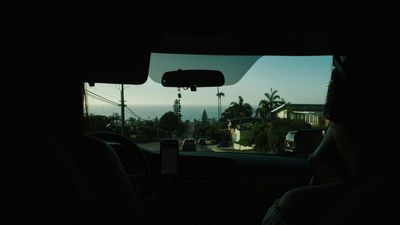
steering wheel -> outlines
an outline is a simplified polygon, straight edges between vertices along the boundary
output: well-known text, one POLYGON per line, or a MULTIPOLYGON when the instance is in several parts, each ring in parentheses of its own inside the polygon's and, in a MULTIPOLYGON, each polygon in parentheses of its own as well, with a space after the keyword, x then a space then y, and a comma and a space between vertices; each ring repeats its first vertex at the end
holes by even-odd
POLYGON ((95 137, 102 140, 111 146, 115 151, 119 157, 122 164, 136 191, 145 191, 150 183, 150 165, 148 160, 144 152, 130 139, 119 134, 111 132, 92 132, 87 135, 95 137))

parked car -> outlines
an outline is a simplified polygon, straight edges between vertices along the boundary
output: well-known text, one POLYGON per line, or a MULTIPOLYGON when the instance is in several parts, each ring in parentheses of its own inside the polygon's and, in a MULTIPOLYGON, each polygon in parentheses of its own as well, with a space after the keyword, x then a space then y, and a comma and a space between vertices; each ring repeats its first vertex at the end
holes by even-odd
POLYGON ((204 138, 198 138, 197 143, 198 144, 202 145, 206 145, 206 139, 204 138))
POLYGON ((194 138, 185 138, 183 141, 182 147, 182 151, 196 151, 196 143, 194 138))
POLYGON ((208 145, 212 145, 216 144, 216 140, 215 139, 207 138, 206 141, 207 146, 208 145))
POLYGON ((313 151, 317 148, 320 143, 322 139, 324 130, 322 129, 317 128, 313 129, 304 129, 289 131, 286 136, 285 139, 285 151, 290 152, 309 152, 313 151))

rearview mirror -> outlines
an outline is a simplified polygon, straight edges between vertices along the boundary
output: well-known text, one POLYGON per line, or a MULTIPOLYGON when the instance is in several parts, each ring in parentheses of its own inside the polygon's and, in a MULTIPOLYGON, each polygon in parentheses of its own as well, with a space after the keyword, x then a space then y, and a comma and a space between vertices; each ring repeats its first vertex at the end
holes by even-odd
POLYGON ((190 88, 195 91, 197 87, 212 87, 223 86, 225 82, 224 76, 221 71, 213 70, 179 70, 175 71, 170 71, 163 74, 161 82, 164 87, 185 87, 190 88))

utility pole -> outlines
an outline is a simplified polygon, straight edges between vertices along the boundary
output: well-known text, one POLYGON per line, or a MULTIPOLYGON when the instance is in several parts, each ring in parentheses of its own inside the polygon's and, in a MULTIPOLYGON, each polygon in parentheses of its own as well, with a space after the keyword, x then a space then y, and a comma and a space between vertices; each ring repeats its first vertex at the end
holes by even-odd
POLYGON ((218 119, 222 118, 221 117, 221 110, 222 112, 221 105, 221 98, 219 90, 219 87, 217 87, 217 91, 218 103, 218 119))
POLYGON ((158 134, 158 117, 156 115, 155 121, 155 125, 156 135, 157 141, 159 137, 158 134))
POLYGON ((125 106, 124 101, 125 103, 124 98, 124 86, 125 85, 121 84, 121 135, 124 136, 125 136, 125 106))
POLYGON ((217 87, 217 91, 218 103, 218 120, 221 119, 222 109, 222 104, 221 97, 226 95, 224 93, 219 91, 219 87, 217 87))
POLYGON ((219 100, 219 87, 217 87, 217 95, 218 103, 217 108, 218 106, 217 111, 217 115, 218 119, 220 119, 220 115, 219 100))

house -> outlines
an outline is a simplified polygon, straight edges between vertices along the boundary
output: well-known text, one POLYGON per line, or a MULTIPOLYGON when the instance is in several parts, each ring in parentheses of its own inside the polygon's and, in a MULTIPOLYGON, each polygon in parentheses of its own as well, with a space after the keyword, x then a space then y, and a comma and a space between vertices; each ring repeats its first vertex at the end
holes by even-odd
POLYGON ((228 128, 230 131, 232 137, 232 141, 234 142, 238 142, 239 141, 241 136, 244 137, 244 136, 248 137, 250 133, 252 134, 251 130, 252 126, 257 123, 261 120, 259 118, 247 117, 243 117, 245 118, 235 119, 228 119, 228 128))
POLYGON ((253 139, 254 135, 251 129, 254 125, 260 121, 260 118, 246 117, 245 118, 235 119, 228 119, 228 128, 230 132, 232 140, 234 144, 234 149, 239 150, 249 150, 254 148, 252 147, 248 147, 239 145, 238 143, 242 137, 242 139, 253 139))
POLYGON ((324 108, 324 104, 296 104, 286 103, 272 110, 273 116, 274 114, 277 118, 295 120, 302 120, 312 125, 313 126, 320 126, 324 125, 325 119, 324 114, 323 116, 324 108))

